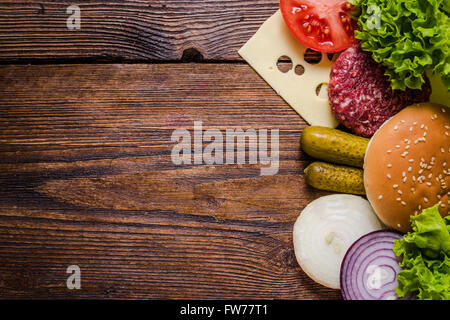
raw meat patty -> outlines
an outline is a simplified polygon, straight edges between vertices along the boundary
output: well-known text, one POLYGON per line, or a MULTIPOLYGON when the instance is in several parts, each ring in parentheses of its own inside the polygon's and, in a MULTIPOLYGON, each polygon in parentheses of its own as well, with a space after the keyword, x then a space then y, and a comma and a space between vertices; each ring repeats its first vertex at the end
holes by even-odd
POLYGON ((429 101, 431 93, 430 81, 425 77, 426 81, 423 85, 421 90, 406 89, 405 91, 399 90, 392 90, 388 77, 384 75, 385 67, 374 61, 369 53, 362 50, 359 44, 355 44, 340 55, 332 67, 328 92, 332 111, 337 120, 356 134, 365 137, 371 137, 384 122, 404 108, 412 104, 429 101))

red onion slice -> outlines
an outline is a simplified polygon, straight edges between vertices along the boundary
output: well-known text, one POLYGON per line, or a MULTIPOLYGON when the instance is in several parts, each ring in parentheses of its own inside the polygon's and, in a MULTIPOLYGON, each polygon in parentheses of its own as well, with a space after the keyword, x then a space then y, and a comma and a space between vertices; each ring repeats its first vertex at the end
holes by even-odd
POLYGON ((393 251, 393 245, 395 240, 399 239, 403 236, 396 232, 384 230, 369 233, 361 237, 350 246, 345 255, 341 265, 340 278, 340 283, 342 294, 345 300, 393 300, 400 299, 396 294, 395 289, 398 285, 397 280, 397 275, 401 268, 393 251))

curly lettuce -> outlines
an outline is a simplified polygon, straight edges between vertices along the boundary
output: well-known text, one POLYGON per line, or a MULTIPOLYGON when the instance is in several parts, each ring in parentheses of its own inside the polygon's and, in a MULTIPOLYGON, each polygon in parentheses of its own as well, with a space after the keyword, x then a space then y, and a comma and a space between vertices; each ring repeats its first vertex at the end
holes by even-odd
POLYGON ((400 266, 404 269, 397 274, 398 287, 396 289, 398 297, 403 297, 412 294, 416 294, 419 300, 450 300, 450 216, 442 218, 438 210, 438 205, 424 210, 421 214, 411 217, 413 231, 408 233, 398 240, 394 241, 394 253, 401 258, 400 266))
POLYGON ((432 70, 434 74, 440 74, 445 87, 450 91, 450 0, 351 0, 358 7, 358 24, 361 31, 355 31, 355 37, 360 39, 363 50, 371 52, 374 60, 386 66, 386 73, 391 83, 391 88, 404 90, 408 87, 412 89, 420 89, 425 81, 424 76, 426 70, 432 70))

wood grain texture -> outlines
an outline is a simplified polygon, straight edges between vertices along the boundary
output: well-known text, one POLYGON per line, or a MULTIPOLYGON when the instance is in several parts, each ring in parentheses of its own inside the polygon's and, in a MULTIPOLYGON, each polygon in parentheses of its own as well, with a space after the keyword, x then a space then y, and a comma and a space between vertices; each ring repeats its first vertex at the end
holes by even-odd
POLYGON ((195 0, 191 1, 169 0, 155 0, 109 1, 87 0, 76 2, 81 10, 81 30, 71 30, 67 28, 66 21, 69 16, 66 12, 67 6, 75 4, 68 1, 48 1, 32 0, 21 2, 8 0, 0 2, 0 61, 79 59, 103 61, 170 60, 241 60, 236 52, 253 34, 263 22, 278 9, 278 2, 271 0, 243 1, 239 0, 195 0))
POLYGON ((273 90, 246 65, 198 64, 129 64, 93 65, 13 65, 0 67, 0 282, 2 298, 57 298, 244 299, 340 299, 340 292, 317 285, 303 273, 295 260, 292 243, 292 226, 300 211, 312 200, 324 194, 306 186, 301 172, 311 160, 300 151, 300 134, 306 124, 273 90), (280 163, 278 175, 260 176, 261 164, 223 165, 174 165, 170 156, 172 148, 171 133, 178 128, 192 129, 193 121, 203 121, 203 129, 250 128, 280 129, 280 163), (66 267, 73 264, 79 265, 82 273, 82 290, 66 289, 66 267))
MULTIPOLYGON (((83 1, 77 3, 81 11, 81 30, 71 30, 67 28, 66 21, 69 16, 66 12, 67 7, 73 3, 62 1, 44 1, 33 0, 23 3, 12 1, 0 2, 0 62, 40 62, 44 63, 74 60, 81 62, 109 62, 113 61, 142 62, 209 62, 213 61, 226 62, 243 62, 236 52, 258 29, 261 24, 278 9, 278 2, 271 0, 245 1, 233 0, 201 0, 187 1, 171 0, 149 1, 83 1)), ((305 56, 313 61, 319 56, 313 52, 308 51, 305 56)))

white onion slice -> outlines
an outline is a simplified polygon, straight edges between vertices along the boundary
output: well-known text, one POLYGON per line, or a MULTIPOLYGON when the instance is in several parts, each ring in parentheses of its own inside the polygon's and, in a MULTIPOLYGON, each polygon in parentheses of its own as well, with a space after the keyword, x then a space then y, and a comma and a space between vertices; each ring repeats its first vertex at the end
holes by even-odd
POLYGON ((373 231, 381 230, 382 226, 368 201, 359 196, 344 194, 336 194, 319 198, 311 202, 301 213, 294 225, 293 234, 293 239, 295 254, 298 262, 303 271, 315 281, 327 287, 336 289, 340 289, 340 269, 343 258, 350 245, 362 236, 373 231))

